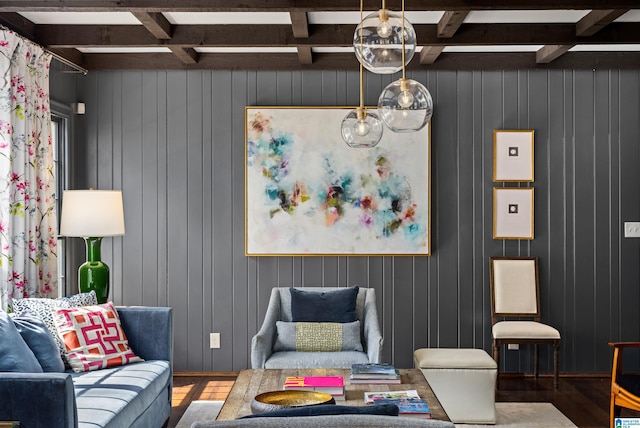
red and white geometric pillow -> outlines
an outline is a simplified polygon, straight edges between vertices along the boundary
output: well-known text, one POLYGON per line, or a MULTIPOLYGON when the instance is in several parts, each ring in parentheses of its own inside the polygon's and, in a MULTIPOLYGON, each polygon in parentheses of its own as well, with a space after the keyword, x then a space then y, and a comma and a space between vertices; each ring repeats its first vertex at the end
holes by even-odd
POLYGON ((74 372, 84 372, 122 365, 130 363, 143 361, 140 357, 136 356, 129 346, 126 336, 122 328, 118 314, 112 303, 108 302, 104 304, 65 309, 58 309, 53 314, 59 336, 65 344, 67 360, 74 372))

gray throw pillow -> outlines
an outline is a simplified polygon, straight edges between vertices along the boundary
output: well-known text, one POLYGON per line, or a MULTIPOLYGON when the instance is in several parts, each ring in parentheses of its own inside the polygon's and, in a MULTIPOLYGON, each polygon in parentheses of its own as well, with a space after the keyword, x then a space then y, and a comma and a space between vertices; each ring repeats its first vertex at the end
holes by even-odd
POLYGON ((276 321, 277 336, 274 346, 274 352, 287 351, 310 352, 320 352, 363 351, 363 349, 360 338, 360 322, 356 321, 349 323, 324 323, 290 322, 276 321))
POLYGON ((23 339, 10 318, 6 312, 0 310, 0 372, 43 373, 42 368, 33 353, 23 339))

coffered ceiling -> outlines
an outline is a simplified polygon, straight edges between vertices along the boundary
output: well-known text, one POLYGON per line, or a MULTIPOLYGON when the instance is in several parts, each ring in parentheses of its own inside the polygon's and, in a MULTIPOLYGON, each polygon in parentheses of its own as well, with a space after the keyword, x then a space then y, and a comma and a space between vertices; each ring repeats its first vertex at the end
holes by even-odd
MULTIPOLYGON (((359 0, 9 0, 1 0, 0 5, 0 23, 43 46, 63 58, 88 70, 113 69, 241 69, 264 70, 326 69, 358 69, 351 42, 359 19, 359 0)), ((468 70, 475 69, 588 68, 640 68, 640 0, 545 0, 531 1, 509 0, 405 0, 408 19, 417 31, 418 51, 408 68, 468 70)), ((365 0, 365 14, 379 9, 382 2, 365 0)), ((386 7, 397 12, 401 7, 400 0, 387 0, 386 7)))

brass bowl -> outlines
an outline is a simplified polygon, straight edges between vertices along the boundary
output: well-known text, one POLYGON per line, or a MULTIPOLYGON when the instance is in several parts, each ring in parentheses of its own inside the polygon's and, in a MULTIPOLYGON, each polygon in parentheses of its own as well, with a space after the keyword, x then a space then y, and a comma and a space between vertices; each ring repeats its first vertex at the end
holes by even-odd
POLYGON ((255 414, 288 408, 328 404, 335 404, 334 398, 329 394, 315 391, 295 390, 281 390, 268 392, 257 395, 252 401, 251 406, 252 413, 255 414))

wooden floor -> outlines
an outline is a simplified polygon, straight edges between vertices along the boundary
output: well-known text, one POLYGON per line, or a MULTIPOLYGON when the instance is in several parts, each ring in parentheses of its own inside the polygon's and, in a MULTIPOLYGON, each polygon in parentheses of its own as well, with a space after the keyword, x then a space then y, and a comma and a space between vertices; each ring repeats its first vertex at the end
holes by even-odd
MULTIPOLYGON (((550 402, 571 420, 580 428, 608 428, 609 406, 610 377, 606 375, 595 377, 561 377, 559 391, 553 391, 552 377, 542 377, 536 380, 528 376, 511 375, 501 376, 500 389, 496 395, 496 402, 550 402)), ((224 376, 204 375, 191 376, 179 375, 174 376, 173 399, 173 407, 168 427, 174 428, 192 400, 224 400, 232 387, 235 378, 228 375, 224 376)), ((622 416, 631 417, 640 417, 639 413, 623 410, 622 416)))

